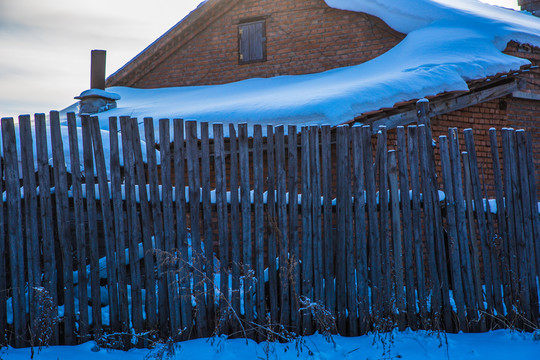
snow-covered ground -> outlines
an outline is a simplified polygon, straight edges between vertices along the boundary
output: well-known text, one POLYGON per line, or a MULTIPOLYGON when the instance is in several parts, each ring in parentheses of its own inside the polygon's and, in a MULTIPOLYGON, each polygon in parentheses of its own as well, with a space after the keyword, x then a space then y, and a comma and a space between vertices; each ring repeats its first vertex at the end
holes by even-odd
MULTIPOLYGON (((309 336, 290 343, 259 343, 240 339, 228 340, 224 338, 201 339, 178 343, 172 359, 256 360, 260 359, 279 360, 307 359, 324 360, 354 359, 365 360, 385 359, 474 360, 506 360, 510 359, 529 360, 540 360, 540 333, 533 334, 506 330, 501 330, 480 334, 448 334, 422 331, 416 332, 408 331, 374 334, 352 338, 333 336, 333 344, 320 335, 309 336)), ((153 350, 141 349, 134 349, 127 352, 101 349, 92 341, 78 346, 57 346, 46 348, 37 354, 37 348, 34 358, 40 360, 75 359, 81 360, 116 359, 120 360, 155 359, 159 348, 153 350)), ((31 352, 30 348, 21 349, 5 348, 0 351, 0 359, 18 360, 30 359, 31 352)))

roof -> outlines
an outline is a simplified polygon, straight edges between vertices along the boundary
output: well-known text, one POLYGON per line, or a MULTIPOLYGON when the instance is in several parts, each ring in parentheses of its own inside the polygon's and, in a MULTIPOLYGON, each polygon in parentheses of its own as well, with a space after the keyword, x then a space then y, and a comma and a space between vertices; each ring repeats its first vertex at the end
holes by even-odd
MULTIPOLYGON (((192 119, 201 121, 231 123, 243 122, 274 125, 283 124, 323 124, 338 125, 381 109, 390 109, 401 103, 407 103, 414 99, 451 93, 462 93, 470 91, 469 84, 485 79, 511 74, 530 66, 530 61, 502 53, 508 43, 514 41, 540 47, 540 19, 531 15, 486 4, 474 0, 343 0, 325 0, 329 6, 345 10, 362 12, 379 17, 396 30, 406 34, 405 39, 388 52, 363 64, 330 70, 322 73, 247 80, 222 85, 151 89, 136 89, 124 87, 114 87, 109 90, 122 96, 116 109, 98 114, 106 122, 109 116, 121 116, 192 119)), ((119 76, 162 52, 174 51, 173 46, 182 46, 171 40, 187 29, 195 29, 198 23, 233 5, 237 0, 208 0, 113 76, 119 76)))

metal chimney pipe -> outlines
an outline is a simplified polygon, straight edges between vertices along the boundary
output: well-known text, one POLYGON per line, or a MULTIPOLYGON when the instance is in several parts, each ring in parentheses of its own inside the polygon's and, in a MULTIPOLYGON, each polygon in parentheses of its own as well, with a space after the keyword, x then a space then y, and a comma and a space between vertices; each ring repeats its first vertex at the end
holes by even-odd
POLYGON ((106 50, 91 50, 91 80, 90 89, 98 89, 105 90, 105 79, 106 73, 105 75, 106 65, 106 50))

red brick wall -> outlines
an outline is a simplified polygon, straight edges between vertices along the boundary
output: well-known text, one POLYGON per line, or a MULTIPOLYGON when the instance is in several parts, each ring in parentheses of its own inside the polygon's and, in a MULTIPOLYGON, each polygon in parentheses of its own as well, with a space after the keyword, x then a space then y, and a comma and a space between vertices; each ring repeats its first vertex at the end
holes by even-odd
POLYGON ((140 88, 216 84, 256 77, 268 77, 319 72, 334 68, 358 64, 376 57, 389 50, 402 40, 405 35, 395 32, 379 19, 368 15, 329 8, 323 0, 246 0, 231 9, 191 41, 157 65, 154 69, 131 86, 140 88), (266 21, 267 49, 267 62, 240 65, 238 61, 238 23, 242 20, 260 16, 269 16, 266 21))

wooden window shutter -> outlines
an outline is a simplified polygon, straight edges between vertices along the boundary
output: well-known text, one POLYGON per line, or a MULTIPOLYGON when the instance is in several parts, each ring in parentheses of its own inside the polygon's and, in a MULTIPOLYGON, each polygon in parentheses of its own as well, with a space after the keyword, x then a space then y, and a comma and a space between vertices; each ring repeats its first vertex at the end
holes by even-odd
POLYGON ((239 62, 242 64, 254 62, 266 61, 266 36, 265 21, 263 20, 248 22, 239 24, 239 62))

